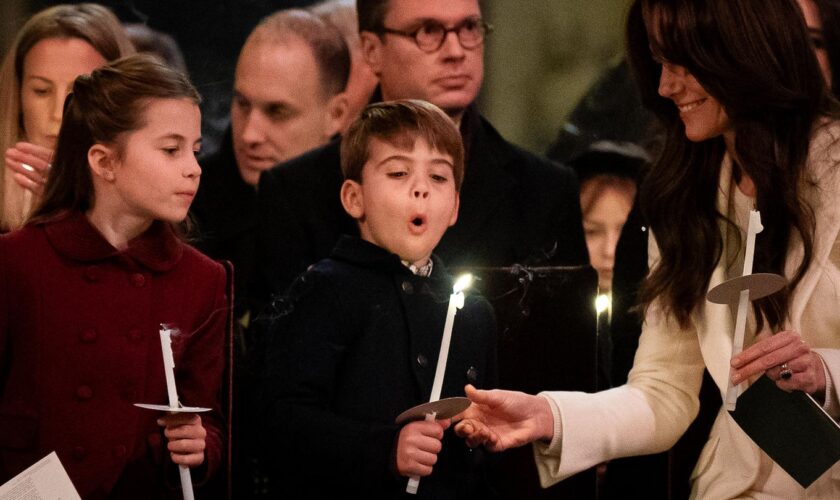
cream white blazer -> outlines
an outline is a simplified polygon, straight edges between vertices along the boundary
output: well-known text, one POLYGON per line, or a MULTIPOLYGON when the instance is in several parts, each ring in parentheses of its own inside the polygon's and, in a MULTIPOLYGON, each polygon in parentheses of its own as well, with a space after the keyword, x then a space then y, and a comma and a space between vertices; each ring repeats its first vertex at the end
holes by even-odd
MULTIPOLYGON (((542 393, 551 403, 555 419, 555 436, 550 444, 535 443, 534 453, 543 486, 548 486, 577 472, 614 458, 659 452, 669 449, 686 430, 698 412, 698 395, 704 367, 708 369, 723 397, 727 389, 734 325, 731 306, 706 303, 692 314, 692 328, 682 329, 654 305, 648 311, 631 373, 626 385, 599 393, 555 392, 542 393)), ((840 381, 840 172, 840 122, 822 124, 813 136, 808 159, 808 172, 812 182, 805 187, 804 195, 814 209, 816 224, 813 262, 793 293, 787 327, 800 332, 804 340, 822 356, 833 384, 828 405, 837 401, 837 385, 840 381)), ((736 498, 831 498, 840 499, 840 464, 836 465, 805 490, 769 459, 722 408, 694 471, 692 497, 717 499, 736 498)), ((729 213, 732 171, 731 161, 726 159, 722 165, 717 204, 722 214, 729 213)), ((785 270, 789 278, 803 255, 798 238, 791 243, 785 270)), ((726 259, 722 259, 711 276, 710 289, 726 279, 726 259)), ((737 240, 725 238, 723 256, 730 255, 737 240)), ((658 251, 651 237, 650 250, 652 264, 658 259, 658 251)), ((837 419, 840 408, 827 408, 837 419)))

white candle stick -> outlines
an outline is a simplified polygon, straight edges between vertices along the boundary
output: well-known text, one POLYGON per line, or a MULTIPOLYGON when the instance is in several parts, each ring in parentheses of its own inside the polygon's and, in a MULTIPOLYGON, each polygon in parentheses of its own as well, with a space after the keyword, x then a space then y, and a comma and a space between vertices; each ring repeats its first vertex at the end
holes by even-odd
MULTIPOLYGON (((747 314, 750 303, 749 296, 749 289, 740 292, 733 342, 732 356, 739 354, 743 349, 745 334, 747 314)), ((763 230, 759 212, 755 210, 750 210, 743 270, 743 277, 752 274, 752 270, 754 257, 756 234, 763 230)), ((724 404, 727 411, 734 411, 736 407, 736 402, 740 392, 740 385, 733 384, 731 380, 732 370, 730 370, 730 378, 728 383, 728 387, 724 404)))
MULTIPOLYGON (((472 284, 473 278, 471 274, 465 274, 456 281, 453 287, 453 293, 450 297, 438 359, 429 402, 434 402, 440 399, 451 339, 455 316, 458 310, 464 307, 465 299, 463 291, 472 284)), ((409 480, 405 491, 410 494, 416 494, 419 486, 419 476, 412 476, 409 480)), ((426 413, 425 421, 435 421, 436 413, 426 413)))
MULTIPOLYGON (((175 363, 171 345, 171 334, 177 330, 170 329, 167 325, 161 325, 160 332, 160 336, 167 389, 170 408, 175 409, 181 407, 178 398, 174 372, 175 363)), ((192 485, 190 471, 187 466, 179 464, 179 473, 181 481, 183 498, 185 500, 194 500, 193 486, 192 485)))

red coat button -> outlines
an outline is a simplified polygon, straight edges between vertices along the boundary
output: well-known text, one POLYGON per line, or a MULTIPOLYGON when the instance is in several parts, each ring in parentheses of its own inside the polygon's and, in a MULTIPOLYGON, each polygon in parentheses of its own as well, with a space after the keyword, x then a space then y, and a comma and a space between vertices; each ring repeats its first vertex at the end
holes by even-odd
POLYGON ((136 391, 133 389, 125 389, 120 391, 120 398, 125 402, 131 403, 136 402, 136 391))
POLYGON ((135 273, 130 276, 130 281, 132 285, 139 288, 144 286, 146 281, 146 280, 145 276, 141 273, 135 273))
POLYGON ((83 271, 83 276, 85 280, 91 283, 95 283, 101 280, 101 273, 100 269, 96 266, 89 266, 83 271))
POLYGON ((93 396, 93 391, 91 387, 87 386, 81 386, 77 388, 76 393, 77 398, 81 401, 90 400, 93 396))
POLYGON ((79 337, 82 343, 90 343, 94 342, 97 338, 97 333, 95 329, 89 328, 91 329, 86 329, 82 331, 79 337))

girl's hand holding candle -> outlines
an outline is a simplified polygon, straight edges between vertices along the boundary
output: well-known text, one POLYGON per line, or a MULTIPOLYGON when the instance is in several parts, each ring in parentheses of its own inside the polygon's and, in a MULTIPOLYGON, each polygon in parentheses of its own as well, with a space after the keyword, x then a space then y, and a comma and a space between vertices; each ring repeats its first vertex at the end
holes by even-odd
POLYGON ((174 413, 158 418, 157 424, 165 428, 164 434, 168 441, 167 447, 173 463, 189 467, 196 467, 203 464, 205 457, 204 453, 206 433, 199 415, 186 413, 174 413))

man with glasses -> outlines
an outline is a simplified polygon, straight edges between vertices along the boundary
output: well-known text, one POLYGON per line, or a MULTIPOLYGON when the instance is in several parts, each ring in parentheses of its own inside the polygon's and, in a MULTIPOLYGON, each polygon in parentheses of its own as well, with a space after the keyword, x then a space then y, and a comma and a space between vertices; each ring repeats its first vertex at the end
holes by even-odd
MULTIPOLYGON (((373 99, 390 100, 407 98, 427 100, 443 109, 460 127, 467 155, 458 222, 446 232, 435 252, 451 267, 530 265, 574 265, 588 263, 575 177, 572 172, 507 143, 478 112, 474 104, 483 80, 484 41, 491 29, 482 19, 478 0, 357 0, 359 27, 364 58, 380 79, 379 93, 373 99)), ((259 290, 264 298, 282 293, 294 278, 308 266, 329 254, 341 233, 357 234, 353 220, 345 214, 338 199, 343 178, 339 167, 339 141, 335 141, 262 174, 259 186, 260 229, 258 239, 259 290)))

